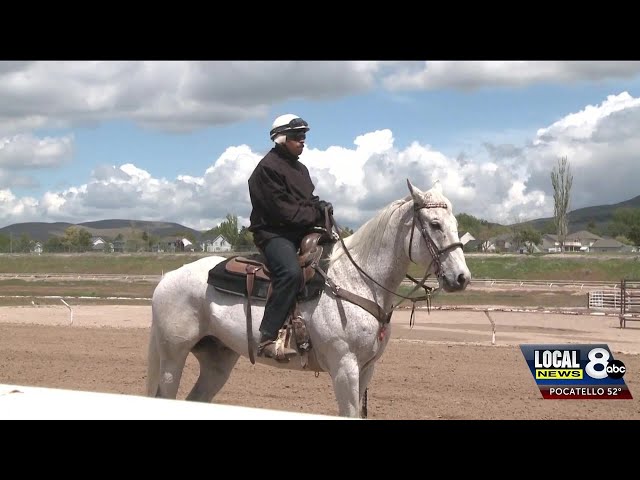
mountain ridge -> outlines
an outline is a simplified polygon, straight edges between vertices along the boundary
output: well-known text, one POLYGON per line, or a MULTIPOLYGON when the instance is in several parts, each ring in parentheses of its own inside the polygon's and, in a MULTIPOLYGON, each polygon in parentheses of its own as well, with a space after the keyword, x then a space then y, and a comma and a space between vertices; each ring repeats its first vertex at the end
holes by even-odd
MULTIPOLYGON (((593 222, 596 227, 602 231, 606 229, 608 224, 612 219, 615 211, 620 208, 640 208, 640 195, 627 200, 613 204, 608 204, 588 207, 584 207, 568 212, 567 216, 569 233, 588 229, 589 224, 593 222)), ((519 226, 530 226, 538 230, 542 230, 543 226, 549 222, 553 221, 553 217, 547 217, 545 218, 540 218, 517 224, 519 226)))
POLYGON ((190 228, 175 222, 134 220, 128 219, 108 219, 78 223, 60 222, 26 222, 9 225, 0 229, 0 234, 11 235, 16 238, 24 234, 28 235, 30 239, 42 242, 53 236, 63 236, 66 229, 73 226, 85 229, 93 236, 114 239, 119 233, 125 238, 140 235, 144 232, 161 238, 171 236, 191 235, 197 240, 201 239, 205 232, 190 228))
MULTIPOLYGON (((75 226, 86 229, 91 235, 113 239, 119 234, 126 238, 135 235, 139 235, 143 232, 161 238, 189 234, 197 241, 202 239, 205 232, 193 229, 175 222, 134 220, 130 219, 107 219, 80 223, 56 222, 31 222, 17 223, 0 228, 0 234, 11 235, 16 238, 26 233, 34 241, 46 242, 51 236, 63 236, 66 229, 75 226)), ((628 200, 614 204, 585 207, 568 212, 569 232, 574 232, 588 229, 588 225, 593 222, 597 228, 604 230, 617 208, 640 208, 640 195, 628 200)), ((530 226, 540 231, 548 222, 553 221, 553 217, 545 217, 518 223, 513 226, 530 226)))

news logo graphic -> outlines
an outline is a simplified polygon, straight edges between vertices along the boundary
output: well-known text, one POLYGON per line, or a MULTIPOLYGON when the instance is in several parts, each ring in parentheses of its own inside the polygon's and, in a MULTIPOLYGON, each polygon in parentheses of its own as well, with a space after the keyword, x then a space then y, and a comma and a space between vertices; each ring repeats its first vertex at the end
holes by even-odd
POLYGON ((520 344, 521 350, 538 387, 544 399, 595 399, 602 400, 629 399, 633 398, 623 378, 626 372, 626 367, 622 361, 616 360, 606 344, 520 344))

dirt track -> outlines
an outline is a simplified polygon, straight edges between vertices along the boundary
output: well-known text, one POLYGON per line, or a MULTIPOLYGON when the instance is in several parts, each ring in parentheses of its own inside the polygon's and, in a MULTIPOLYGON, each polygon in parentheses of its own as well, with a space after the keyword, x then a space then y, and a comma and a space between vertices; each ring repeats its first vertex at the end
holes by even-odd
MULTIPOLYGON (((392 340, 377 366, 369 391, 369 419, 640 419, 640 325, 637 321, 621 331, 616 317, 507 312, 490 312, 496 323, 496 346, 491 344, 491 325, 482 311, 445 311, 419 312, 413 329, 409 329, 409 312, 399 311, 394 314, 392 340), (519 343, 607 343, 616 357, 624 362, 628 369, 625 380, 635 399, 622 401, 600 400, 543 400, 518 347, 519 343)), ((73 326, 69 325, 71 312, 63 305, 52 307, 0 307, 0 383, 139 395, 144 395, 150 306, 105 306, 73 307, 73 326)), ((337 411, 329 376, 323 372, 316 378, 313 373, 293 372, 251 364, 241 357, 230 379, 216 399, 216 403, 334 415, 337 411)), ((183 398, 197 377, 197 362, 189 357, 178 398, 183 398)))

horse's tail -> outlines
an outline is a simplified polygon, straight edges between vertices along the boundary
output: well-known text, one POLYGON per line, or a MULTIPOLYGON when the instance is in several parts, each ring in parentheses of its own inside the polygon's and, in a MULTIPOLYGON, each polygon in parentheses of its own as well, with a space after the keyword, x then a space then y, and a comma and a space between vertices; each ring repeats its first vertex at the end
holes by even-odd
POLYGON ((156 397, 159 385, 160 365, 160 357, 158 349, 158 344, 156 336, 156 331, 155 322, 153 322, 150 331, 150 337, 148 347, 147 370, 147 396, 152 397, 156 397))

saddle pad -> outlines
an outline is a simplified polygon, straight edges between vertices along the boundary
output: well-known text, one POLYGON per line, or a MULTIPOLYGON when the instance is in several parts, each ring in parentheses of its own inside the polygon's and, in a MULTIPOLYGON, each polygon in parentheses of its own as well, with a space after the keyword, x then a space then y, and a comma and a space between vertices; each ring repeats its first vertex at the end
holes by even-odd
MULTIPOLYGON (((207 283, 218 290, 228 293, 244 296, 247 294, 246 275, 226 270, 226 265, 234 256, 219 263, 208 272, 208 276, 207 283)), ((324 286, 324 280, 317 272, 306 284, 303 290, 298 293, 297 298, 298 302, 307 301, 316 298, 322 293, 324 286)), ((257 299, 266 300, 270 282, 256 275, 252 295, 252 299, 257 299)))

